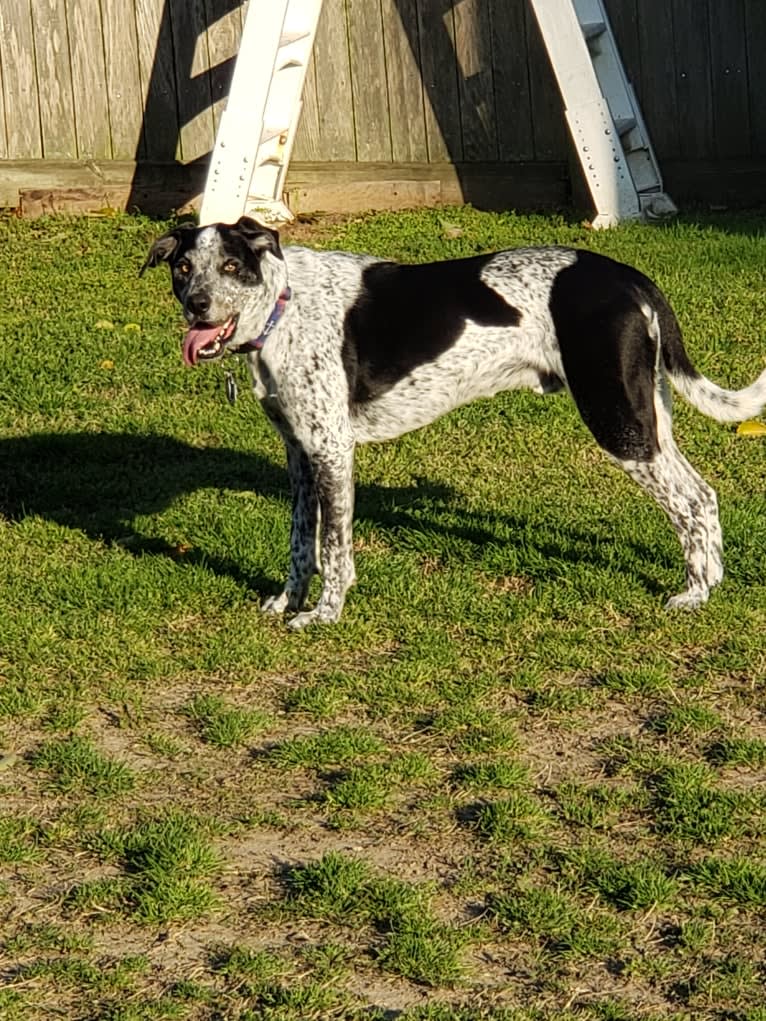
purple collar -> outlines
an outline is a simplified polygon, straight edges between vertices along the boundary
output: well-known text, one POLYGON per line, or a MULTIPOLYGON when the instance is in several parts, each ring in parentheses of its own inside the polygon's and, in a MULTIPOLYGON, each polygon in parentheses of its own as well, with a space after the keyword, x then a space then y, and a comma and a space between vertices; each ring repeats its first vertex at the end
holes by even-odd
POLYGON ((233 353, 238 354, 261 350, 269 336, 281 317, 284 311, 287 302, 291 296, 291 288, 287 285, 280 295, 268 319, 263 331, 258 337, 239 346, 233 353))

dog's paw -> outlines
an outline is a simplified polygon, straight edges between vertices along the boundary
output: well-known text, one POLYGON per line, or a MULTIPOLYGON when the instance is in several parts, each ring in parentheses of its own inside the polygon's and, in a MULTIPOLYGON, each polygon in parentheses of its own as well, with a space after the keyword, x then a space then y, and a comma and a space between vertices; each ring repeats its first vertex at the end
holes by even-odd
POLYGON ((269 615, 282 615, 288 607, 289 602, 289 598, 286 592, 283 592, 276 596, 270 596, 263 601, 260 608, 262 613, 269 615))
POLYGON ((724 570, 721 555, 712 557, 708 564, 707 579, 710 589, 720 584, 724 576, 724 570))
POLYGON ((290 619, 287 626, 294 631, 302 630, 319 619, 315 610, 300 613, 290 619))
POLYGON ((683 592, 668 599, 665 605, 665 610, 694 610, 702 606, 707 602, 709 594, 707 590, 696 590, 683 592))
POLYGON ((318 605, 313 610, 301 612, 297 614, 289 620, 288 627, 293 631, 301 630, 312 624, 319 623, 335 623, 339 619, 340 613, 331 611, 318 605))

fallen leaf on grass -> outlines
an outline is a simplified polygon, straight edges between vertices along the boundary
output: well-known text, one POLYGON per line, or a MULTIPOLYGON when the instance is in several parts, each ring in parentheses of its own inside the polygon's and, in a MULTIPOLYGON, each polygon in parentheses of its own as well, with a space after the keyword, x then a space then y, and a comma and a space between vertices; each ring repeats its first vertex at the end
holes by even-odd
POLYGON ((464 232, 463 228, 456 224, 454 224, 443 220, 442 225, 443 238, 448 239, 455 239, 463 236, 464 232))
POLYGON ((766 423, 751 420, 740 423, 737 429, 737 435, 757 437, 766 436, 766 423))

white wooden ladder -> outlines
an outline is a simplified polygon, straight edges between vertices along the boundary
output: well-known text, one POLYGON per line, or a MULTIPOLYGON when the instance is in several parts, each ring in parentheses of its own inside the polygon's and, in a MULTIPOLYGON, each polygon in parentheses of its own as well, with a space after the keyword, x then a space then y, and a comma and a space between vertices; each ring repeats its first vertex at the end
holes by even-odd
POLYGON ((597 214, 593 221, 594 227, 608 227, 624 219, 663 219, 677 213, 676 207, 664 191, 660 169, 633 89, 626 75, 602 0, 530 0, 562 95, 567 123, 597 214))
POLYGON ((249 0, 248 7, 226 107, 221 117, 209 168, 200 214, 200 223, 233 222, 246 212, 271 221, 288 220, 293 217, 282 201, 284 182, 301 110, 301 96, 323 0, 249 0))

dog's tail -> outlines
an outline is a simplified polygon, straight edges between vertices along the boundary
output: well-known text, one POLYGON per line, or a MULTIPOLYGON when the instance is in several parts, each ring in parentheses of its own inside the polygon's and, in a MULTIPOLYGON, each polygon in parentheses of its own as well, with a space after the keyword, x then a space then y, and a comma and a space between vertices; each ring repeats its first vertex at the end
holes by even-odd
POLYGON ((642 303, 642 311, 648 323, 648 333, 656 344, 671 382, 681 395, 700 412, 720 422, 740 422, 760 415, 766 405, 766 369, 751 385, 739 390, 729 390, 719 386, 698 372, 691 363, 683 344, 680 327, 672 311, 664 302, 642 303))

